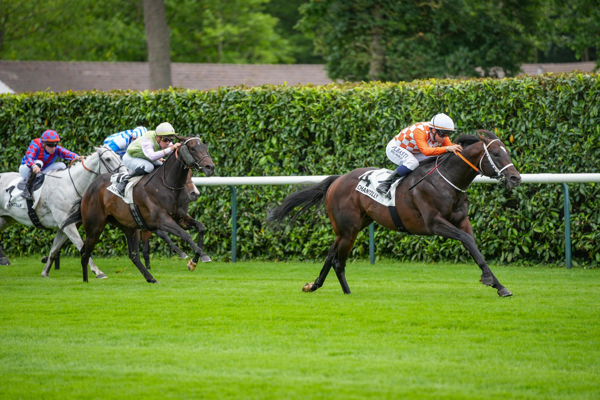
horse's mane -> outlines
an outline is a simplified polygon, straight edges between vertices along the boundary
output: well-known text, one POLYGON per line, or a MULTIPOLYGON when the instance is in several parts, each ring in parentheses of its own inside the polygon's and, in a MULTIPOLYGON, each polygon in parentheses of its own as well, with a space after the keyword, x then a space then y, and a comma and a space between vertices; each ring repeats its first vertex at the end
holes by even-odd
MULTIPOLYGON (((455 143, 460 145, 464 148, 479 142, 481 140, 479 136, 473 135, 463 134, 456 139, 455 143)), ((493 133, 487 130, 480 129, 476 132, 480 135, 488 137, 490 139, 497 139, 498 137, 493 133)), ((427 165, 431 163, 435 162, 437 157, 429 157, 420 163, 420 165, 427 165)), ((443 159, 451 154, 447 154, 442 156, 443 159)))

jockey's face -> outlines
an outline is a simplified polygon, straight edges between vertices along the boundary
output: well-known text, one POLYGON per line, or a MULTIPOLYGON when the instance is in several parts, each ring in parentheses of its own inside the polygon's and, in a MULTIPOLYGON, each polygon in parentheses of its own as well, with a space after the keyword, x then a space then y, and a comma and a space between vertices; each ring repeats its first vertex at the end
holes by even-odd
POLYGON ((172 142, 172 139, 169 137, 165 137, 157 136, 157 140, 159 145, 162 149, 166 149, 172 142))
POLYGON ((58 144, 58 142, 44 142, 44 148, 46 152, 50 154, 54 154, 55 151, 58 144))
POLYGON ((441 144, 444 142, 446 136, 442 136, 438 130, 434 128, 431 128, 433 135, 434 140, 438 143, 441 144))

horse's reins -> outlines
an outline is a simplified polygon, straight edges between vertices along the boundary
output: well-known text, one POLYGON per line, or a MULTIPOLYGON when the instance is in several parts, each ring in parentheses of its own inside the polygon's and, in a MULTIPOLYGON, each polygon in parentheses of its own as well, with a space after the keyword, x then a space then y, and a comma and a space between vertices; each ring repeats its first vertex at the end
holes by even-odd
MULTIPOLYGON (((104 162, 101 157, 104 152, 104 150, 101 154, 98 150, 99 165, 98 163, 98 172, 92 170, 85 165, 84 160, 85 158, 81 159, 81 163, 84 169, 98 176, 100 175, 101 166, 104 165, 106 168, 107 172, 115 172, 108 168, 108 167, 104 162)), ((73 178, 71 174, 71 167, 75 160, 71 160, 68 170, 68 174, 74 188, 78 196, 81 198, 82 196, 79 192, 76 186, 73 178)), ((105 151, 113 151, 111 150, 106 150, 105 148, 105 151)))
MULTIPOLYGON (((488 150, 489 146, 496 141, 499 141, 499 139, 494 139, 483 146, 485 156, 489 162, 496 173, 496 176, 491 177, 497 179, 503 179, 502 171, 503 171, 513 165, 513 162, 506 165, 501 169, 498 168, 491 157, 488 150)), ((480 175, 485 175, 483 172, 483 154, 479 160, 479 168, 478 168, 466 159, 458 150, 455 154, 459 156, 460 158, 480 175)), ((438 170, 438 174, 450 185, 457 190, 463 192, 467 191, 459 188, 451 182, 444 176, 438 170)), ((436 166, 428 175, 435 170, 437 170, 437 168, 441 163, 438 165, 436 159, 436 166)))
MULTIPOLYGON (((162 167, 163 171, 162 182, 168 189, 173 190, 180 190, 184 189, 187 184, 179 188, 170 186, 165 182, 166 170, 162 167)), ((200 162, 204 159, 211 156, 207 155, 203 156, 200 160, 194 160, 192 165, 202 169, 200 162)), ((158 171, 161 168, 156 168, 152 173, 148 180, 143 185, 146 186, 158 171)), ((185 146, 189 141, 194 140, 201 140, 197 137, 193 137, 186 140, 181 146, 185 146)), ((179 148, 177 148, 174 153, 175 158, 179 161, 179 148)), ((188 170, 193 166, 188 165, 185 161, 181 161, 188 170)), ((160 167, 161 167, 165 164, 163 163, 160 167)))

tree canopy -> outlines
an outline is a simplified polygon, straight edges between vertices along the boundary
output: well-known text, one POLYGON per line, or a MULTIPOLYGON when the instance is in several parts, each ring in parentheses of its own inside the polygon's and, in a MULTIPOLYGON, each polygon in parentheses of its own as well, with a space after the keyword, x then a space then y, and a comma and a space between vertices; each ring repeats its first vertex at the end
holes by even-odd
MULTIPOLYGON (((559 62, 596 59, 600 42, 600 0, 428 0, 229 0, 164 0, 172 62, 211 63, 325 63, 330 78, 352 81, 382 80, 387 81, 407 81, 419 78, 448 77, 493 76, 499 71, 510 76, 519 72, 520 65, 529 62, 559 62)), ((17 60, 102 61, 148 61, 143 0, 0 0, 0 58, 17 60)))

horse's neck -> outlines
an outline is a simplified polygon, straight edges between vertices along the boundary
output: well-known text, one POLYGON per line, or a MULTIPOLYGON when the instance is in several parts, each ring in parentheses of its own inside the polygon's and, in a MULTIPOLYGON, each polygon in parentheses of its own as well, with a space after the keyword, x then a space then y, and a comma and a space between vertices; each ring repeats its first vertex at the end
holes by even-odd
POLYGON ((80 194, 83 194, 87 188, 91 183, 98 175, 98 167, 97 163, 98 159, 90 157, 87 160, 86 169, 81 162, 66 169, 61 171, 62 177, 69 176, 72 183, 80 194))
POLYGON ((179 188, 183 188, 187 182, 188 172, 188 168, 184 167, 174 156, 170 156, 161 167, 163 169, 162 173, 164 178, 164 183, 169 186, 179 188))

